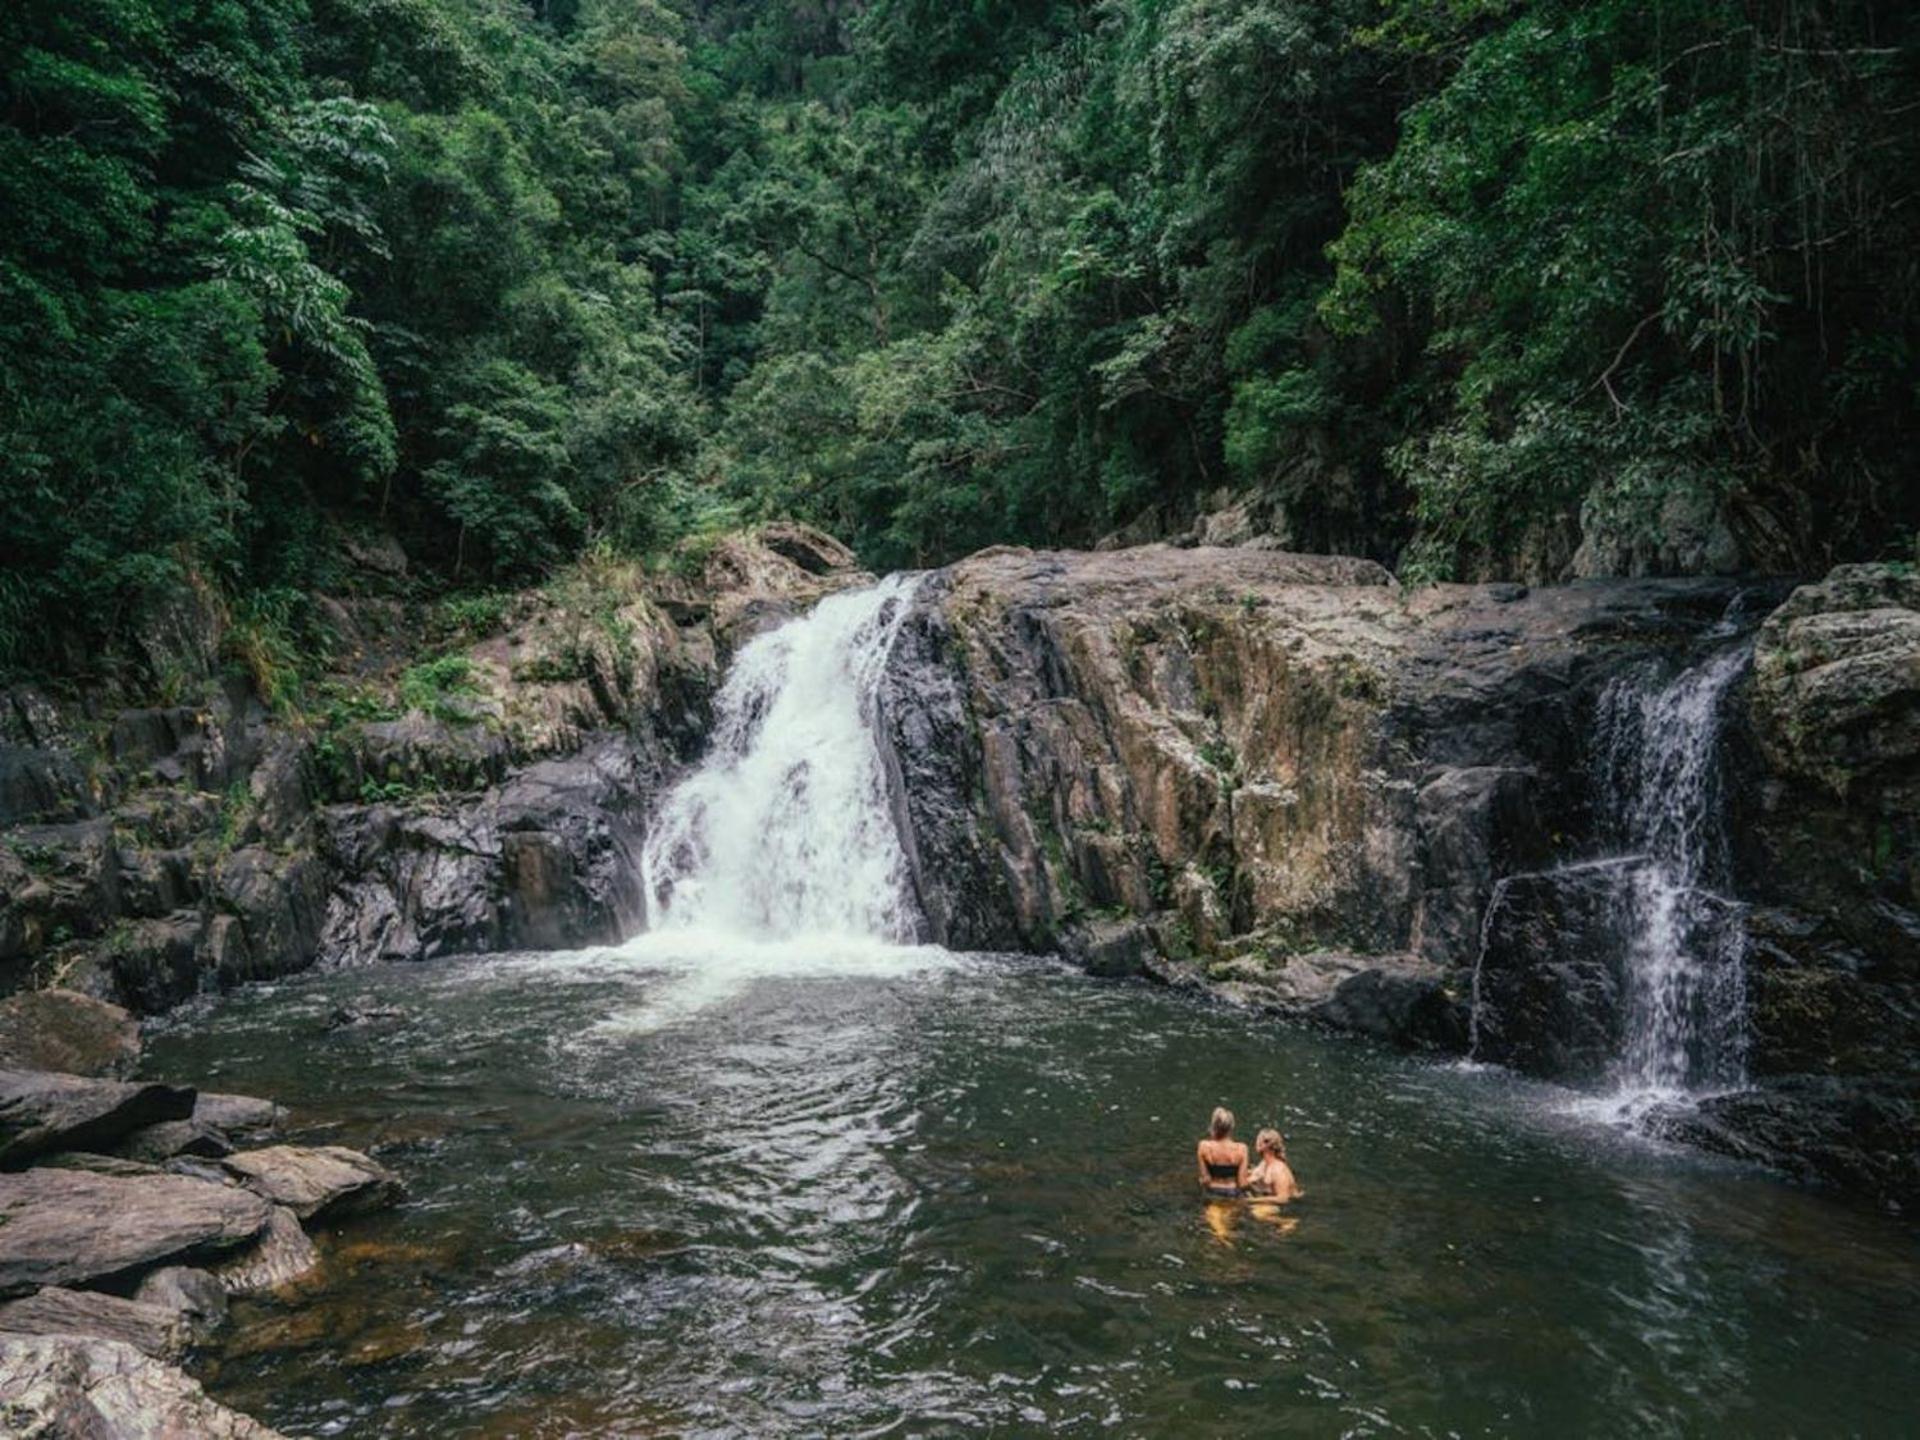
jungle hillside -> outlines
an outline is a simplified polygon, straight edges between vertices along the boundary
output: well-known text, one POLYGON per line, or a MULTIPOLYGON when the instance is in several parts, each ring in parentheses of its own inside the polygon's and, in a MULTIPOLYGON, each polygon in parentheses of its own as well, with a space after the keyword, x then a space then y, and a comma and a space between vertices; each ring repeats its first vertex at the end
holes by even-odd
POLYGON ((13 0, 0 26, 0 670, 77 675, 112 665, 140 618, 187 588, 222 605, 244 643, 293 657, 325 641, 315 603, 366 535, 399 541, 422 585, 453 596, 539 582, 589 554, 653 563, 739 523, 788 516, 831 529, 875 569, 939 564, 993 542, 1078 546, 1177 537, 1224 509, 1278 546, 1377 558, 1408 581, 1819 570, 1840 559, 1913 560, 1920 497, 1920 10, 1895 0, 13 0))

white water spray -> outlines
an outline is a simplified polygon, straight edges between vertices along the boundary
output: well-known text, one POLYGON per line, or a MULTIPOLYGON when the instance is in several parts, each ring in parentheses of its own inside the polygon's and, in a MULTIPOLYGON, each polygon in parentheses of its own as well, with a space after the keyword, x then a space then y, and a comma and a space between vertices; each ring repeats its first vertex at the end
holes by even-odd
POLYGON ((709 753, 666 799, 643 847, 642 876, 650 928, 616 952, 650 976, 644 1003, 609 1017, 605 1029, 650 1032, 732 999, 762 980, 889 978, 941 969, 952 963, 944 949, 913 944, 922 924, 890 804, 876 714, 879 683, 919 579, 895 575, 872 588, 828 597, 808 615, 757 638, 739 652, 716 699, 716 725, 709 753))
POLYGON ((890 809, 875 717, 877 688, 917 580, 895 575, 872 588, 828 597, 808 616, 755 639, 740 651, 716 700, 717 722, 709 755, 667 800, 644 845, 642 878, 654 932, 708 931, 763 941, 815 937, 900 943, 914 940, 919 924, 903 850, 890 809))
POLYGON ((1621 888, 1619 921, 1627 946, 1627 1000, 1624 1050, 1617 1073, 1621 1100, 1636 1102, 1738 1084, 1744 1079, 1745 939, 1737 907, 1712 891, 1725 878, 1726 854, 1717 759, 1723 723, 1721 702, 1748 665, 1752 644, 1737 642, 1659 686, 1632 674, 1615 681, 1602 696, 1599 718, 1600 787, 1623 847, 1644 857, 1621 888))

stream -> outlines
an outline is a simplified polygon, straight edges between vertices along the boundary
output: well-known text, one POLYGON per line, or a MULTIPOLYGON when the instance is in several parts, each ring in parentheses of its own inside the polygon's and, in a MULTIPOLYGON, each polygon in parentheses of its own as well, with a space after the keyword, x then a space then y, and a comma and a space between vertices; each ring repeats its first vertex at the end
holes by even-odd
POLYGON ((1123 1434, 1901 1433, 1920 1382, 1920 1248, 1902 1225, 1726 1164, 1656 1147, 1568 1112, 1568 1093, 1494 1072, 1404 1058, 1141 985, 1094 981, 1043 962, 876 948, 860 953, 745 951, 727 968, 617 952, 458 960, 320 975, 188 1009, 152 1040, 150 1068, 291 1102, 305 1138, 372 1147, 408 1178, 414 1202, 331 1237, 324 1290, 297 1307, 243 1309, 209 1383, 215 1396, 295 1435, 465 1436, 1123 1434), (1286 1232, 1241 1214, 1218 1236, 1192 1193, 1192 1143, 1221 1100, 1248 1125, 1278 1121, 1307 1192, 1286 1232), (330 1029, 339 1009, 371 1018, 330 1029))
MULTIPOLYGON (((741 651, 719 696, 712 752, 660 806, 643 863, 649 931, 616 949, 336 971, 194 1004, 156 1028, 149 1069, 291 1104, 300 1138, 368 1148, 408 1178, 412 1203, 326 1237, 322 1282, 302 1303, 244 1305, 207 1374, 215 1396, 296 1436, 1337 1435, 1899 1433, 1920 1385, 1920 1249, 1910 1228, 1748 1170, 1658 1146, 1599 1120, 1583 1097, 1485 1067, 1415 1059, 1140 983, 1099 982, 1043 959, 955 955, 923 944, 874 737, 873 694, 912 579, 835 597, 741 651), (1284 1131, 1306 1196, 1280 1217, 1199 1202, 1192 1146, 1217 1103, 1284 1131)), ((1628 1059, 1641 1083, 1682 1086, 1704 980, 1665 939, 1645 945, 1656 1044, 1628 1059)), ((1703 871, 1674 863, 1637 928, 1660 940, 1703 871)), ((1707 714, 1726 681, 1709 674, 1649 708, 1656 722, 1707 714)), ((1646 789, 1665 796, 1699 765, 1667 766, 1646 789)))

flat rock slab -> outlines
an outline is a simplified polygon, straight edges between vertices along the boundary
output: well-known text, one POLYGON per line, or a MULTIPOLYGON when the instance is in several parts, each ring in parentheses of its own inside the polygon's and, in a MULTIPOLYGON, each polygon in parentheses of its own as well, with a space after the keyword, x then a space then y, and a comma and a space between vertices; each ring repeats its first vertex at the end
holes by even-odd
POLYGON ((118 1176, 66 1169, 41 1169, 18 1175, 0 1175, 0 1297, 19 1295, 41 1287, 101 1280, 169 1260, 229 1251, 253 1239, 269 1224, 268 1203, 243 1189, 170 1174, 118 1176))
POLYGON ((54 1071, 92 1077, 123 1078, 131 1073, 142 1054, 138 1020, 123 1008, 74 991, 54 988, 19 993, 0 1000, 0 1069, 54 1071))
POLYGON ((276 1431, 209 1400, 196 1380, 124 1343, 69 1336, 36 1337, 0 1334, 0 1434, 31 1440, 231 1440, 282 1440, 276 1431))
POLYGON ((158 1084, 137 1084, 40 1071, 0 1070, 0 1169, 17 1168, 36 1155, 55 1150, 96 1150, 107 1148, 131 1131, 162 1122, 188 1119, 193 1113, 197 1096, 195 1090, 158 1084))
POLYGON ((36 1335, 78 1335, 122 1342, 153 1358, 172 1361, 183 1357, 189 1345, 189 1330, 181 1314, 173 1309, 99 1293, 49 1287, 29 1296, 0 1304, 0 1332, 36 1335))
POLYGON ((358 1151, 336 1146, 311 1147, 282 1145, 238 1152, 219 1162, 244 1185, 266 1199, 290 1209, 302 1220, 325 1214, 359 1213, 393 1204, 401 1198, 402 1188, 396 1175, 358 1151))

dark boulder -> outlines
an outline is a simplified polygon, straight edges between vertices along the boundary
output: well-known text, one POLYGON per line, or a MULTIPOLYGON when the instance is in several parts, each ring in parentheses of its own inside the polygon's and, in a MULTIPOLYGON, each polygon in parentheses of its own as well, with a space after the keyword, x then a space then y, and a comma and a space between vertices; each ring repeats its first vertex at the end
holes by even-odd
POLYGON ((38 1155, 64 1149, 105 1150, 134 1130, 160 1122, 186 1119, 194 1112, 195 1090, 151 1083, 138 1084, 46 1072, 0 1070, 0 1168, 18 1167, 38 1155))
POLYGON ((1920 1205, 1920 1082, 1892 1079, 1872 1081, 1832 1076, 1795 1076, 1703 1100, 1697 1107, 1672 1107, 1650 1116, 1649 1127, 1662 1136, 1775 1168, 1801 1179, 1826 1183, 1870 1198, 1895 1211, 1911 1212, 1920 1205))
POLYGON ((73 758, 64 751, 0 745, 0 824, 55 822, 85 818, 93 809, 83 776, 73 758))
POLYGON ((1597 1082, 1620 1053, 1625 1021, 1627 955, 1619 908, 1621 888, 1635 862, 1581 865, 1506 878, 1494 895, 1484 926, 1484 946, 1472 979, 1474 1058, 1509 1066, 1535 1076, 1574 1083, 1597 1082))

